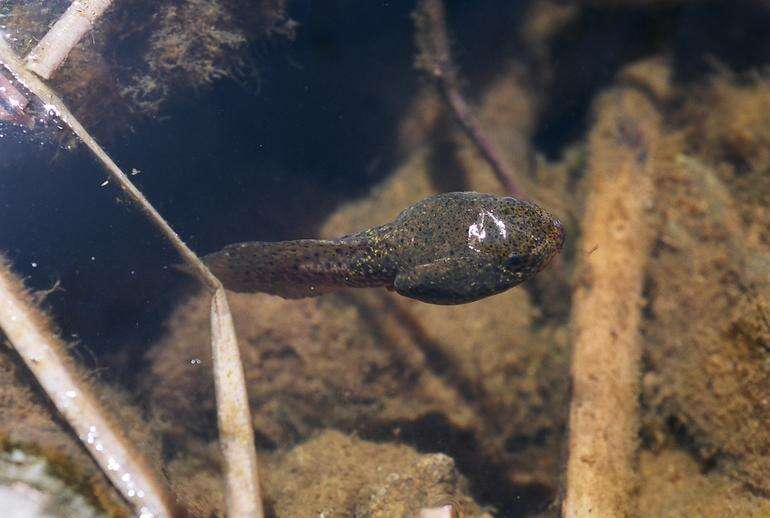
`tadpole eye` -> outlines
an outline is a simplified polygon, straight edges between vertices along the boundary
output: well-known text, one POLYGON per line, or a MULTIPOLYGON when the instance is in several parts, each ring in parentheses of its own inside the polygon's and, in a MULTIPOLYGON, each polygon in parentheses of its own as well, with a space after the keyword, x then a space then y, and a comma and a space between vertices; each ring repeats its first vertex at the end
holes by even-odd
POLYGON ((527 256, 523 255, 518 255, 514 254, 507 259, 505 263, 506 267, 512 270, 516 270, 520 268, 526 264, 528 260, 527 256))

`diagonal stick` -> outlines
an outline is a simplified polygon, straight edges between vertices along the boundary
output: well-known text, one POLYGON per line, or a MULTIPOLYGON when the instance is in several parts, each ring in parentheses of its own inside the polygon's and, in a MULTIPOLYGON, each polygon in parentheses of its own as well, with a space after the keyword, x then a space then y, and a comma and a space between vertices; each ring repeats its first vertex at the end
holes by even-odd
POLYGON ((110 175, 170 241, 184 259, 191 267, 192 271, 214 295, 212 302, 212 349, 215 359, 214 377, 216 389, 218 415, 228 416, 218 418, 220 440, 222 440, 228 498, 228 515, 262 517, 263 513, 251 419, 241 360, 231 316, 221 284, 196 255, 185 243, 78 121, 53 91, 32 73, 25 69, 23 64, 4 40, 0 37, 0 62, 32 93, 39 97, 49 110, 56 112, 102 163, 110 175))
POLYGON ((48 326, 47 320, 35 306, 19 279, 11 272, 5 259, 0 255, 0 328, 58 410, 111 482, 142 518, 175 516, 174 500, 146 459, 127 438, 118 424, 109 418, 100 405, 90 386, 78 375, 73 363, 66 353, 66 346, 48 326))
POLYGON ((113 0, 74 0, 65 12, 47 33, 27 56, 27 68, 45 79, 50 79, 51 76, 65 60, 70 52, 80 40, 93 26, 95 22, 111 4, 113 0))

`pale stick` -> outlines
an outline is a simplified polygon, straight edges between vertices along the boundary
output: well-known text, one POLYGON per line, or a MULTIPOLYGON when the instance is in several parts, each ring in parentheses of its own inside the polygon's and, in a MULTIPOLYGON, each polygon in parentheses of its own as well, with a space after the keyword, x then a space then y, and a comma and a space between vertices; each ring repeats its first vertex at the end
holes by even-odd
POLYGON ((220 287, 214 292, 211 309, 212 347, 219 432, 222 451, 227 463, 226 476, 226 500, 230 516, 262 517, 264 513, 262 508, 253 431, 250 418, 243 368, 240 358, 236 335, 224 288, 220 287))
POLYGON ((90 387, 78 374, 66 352, 66 346, 50 328, 47 318, 35 307, 22 284, 10 270, 4 258, 0 255, 0 327, 12 346, 23 360, 47 395, 112 483, 142 518, 174 516, 174 500, 138 448, 126 437, 118 423, 110 419, 100 406, 90 387))
POLYGON ((653 233, 648 212, 652 204, 655 154, 662 133, 660 116, 651 102, 637 90, 626 88, 606 93, 600 97, 596 107, 596 122, 590 134, 587 179, 588 197, 582 223, 582 232, 571 318, 573 348, 571 365, 573 389, 570 410, 566 494, 562 509, 564 517, 575 518, 593 516, 606 518, 634 516, 635 468, 639 426, 638 408, 641 344, 639 333, 645 265, 651 249, 653 233))
POLYGON ((111 4, 113 0, 75 0, 26 58, 27 68, 45 79, 49 79, 52 75, 66 59, 72 49, 88 31, 92 29, 95 22, 111 4))

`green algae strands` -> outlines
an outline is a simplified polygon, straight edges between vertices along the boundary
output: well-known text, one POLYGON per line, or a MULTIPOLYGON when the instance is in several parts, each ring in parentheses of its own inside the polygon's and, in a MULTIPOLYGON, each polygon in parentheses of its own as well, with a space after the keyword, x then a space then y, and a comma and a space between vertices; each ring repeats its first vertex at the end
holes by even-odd
POLYGON ((251 242, 234 244, 203 259, 227 289, 240 292, 261 292, 292 298, 313 296, 345 287, 387 287, 407 297, 434 304, 463 304, 502 292, 533 276, 547 266, 563 245, 564 231, 559 221, 537 205, 511 197, 503 197, 473 192, 455 192, 435 195, 418 202, 406 209, 392 222, 334 240, 316 240, 310 239, 275 242, 251 242))

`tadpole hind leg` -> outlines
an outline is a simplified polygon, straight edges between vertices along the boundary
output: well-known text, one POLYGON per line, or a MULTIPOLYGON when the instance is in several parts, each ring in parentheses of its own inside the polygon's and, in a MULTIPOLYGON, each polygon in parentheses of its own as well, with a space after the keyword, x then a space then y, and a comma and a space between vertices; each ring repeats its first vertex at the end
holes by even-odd
POLYGON ((461 304, 477 300, 497 291, 502 291, 490 286, 490 282, 496 282, 498 276, 494 268, 468 257, 448 257, 400 272, 396 277, 394 283, 394 290, 403 296, 429 303, 445 305, 461 304))

